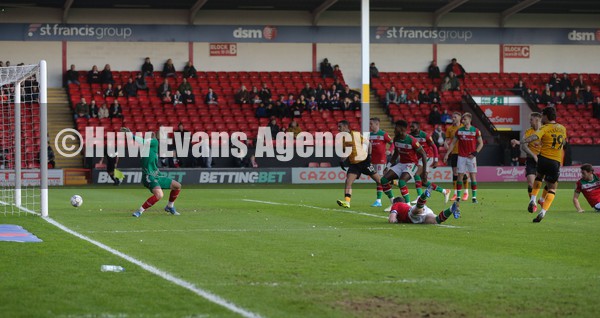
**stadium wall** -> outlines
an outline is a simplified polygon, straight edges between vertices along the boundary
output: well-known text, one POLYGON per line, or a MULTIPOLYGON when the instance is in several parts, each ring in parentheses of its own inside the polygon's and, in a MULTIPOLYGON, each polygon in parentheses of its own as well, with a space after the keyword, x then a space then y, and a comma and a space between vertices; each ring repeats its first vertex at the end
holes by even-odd
MULTIPOLYGON (((143 57, 150 56, 158 69, 167 58, 172 58, 180 69, 190 57, 188 44, 179 42, 160 42, 156 43, 140 42, 66 42, 66 52, 62 52, 60 42, 33 42, 7 41, 2 43, 3 49, 1 60, 11 60, 14 64, 21 62, 30 63, 43 58, 49 62, 49 85, 56 88, 62 84, 62 57, 66 55, 66 65, 75 64, 78 69, 87 70, 94 64, 100 67, 108 62, 114 70, 139 70, 143 57)), ((192 57, 199 70, 224 70, 307 71, 312 70, 312 47, 310 43, 279 44, 249 43, 238 43, 239 55, 234 57, 208 57, 208 43, 194 43, 192 57)), ((504 72, 591 72, 600 73, 600 65, 594 60, 600 51, 599 45, 530 45, 531 55, 528 59, 505 59, 503 67, 504 72)), ((110 10, 70 9, 68 21, 74 24, 150 24, 185 25, 188 21, 188 12, 184 10, 110 10)), ((289 12, 205 11, 200 10, 194 23, 200 25, 241 25, 310 26, 311 20, 309 12, 289 12)), ((372 44, 371 57, 381 71, 400 71, 409 72, 424 71, 431 60, 435 58, 432 44, 372 44)), ((451 58, 456 57, 469 72, 498 72, 502 70, 499 45, 439 44, 437 48, 437 56, 440 67, 444 67, 451 58)), ((508 19, 507 28, 600 28, 600 20, 597 15, 544 15, 518 14, 508 19)), ((334 64, 339 64, 352 87, 360 87, 360 45, 355 43, 317 43, 316 59, 319 63, 325 56, 334 64)), ((61 23, 62 10, 29 8, 25 9, 12 8, 3 14, 3 23, 61 23)), ((431 15, 423 13, 398 13, 374 12, 370 16, 372 25, 430 26, 431 15)), ((452 13, 445 16, 439 27, 498 27, 498 14, 470 14, 452 13)), ((357 12, 335 12, 327 11, 320 17, 319 26, 359 26, 361 15, 357 12)))

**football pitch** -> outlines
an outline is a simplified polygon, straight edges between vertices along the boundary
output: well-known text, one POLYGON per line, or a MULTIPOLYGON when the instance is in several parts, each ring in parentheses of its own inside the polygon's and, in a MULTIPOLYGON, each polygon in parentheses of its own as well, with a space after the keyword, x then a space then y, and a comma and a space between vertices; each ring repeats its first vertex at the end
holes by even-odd
MULTIPOLYGON (((343 186, 209 186, 184 187, 176 203, 180 216, 174 216, 162 211, 169 194, 137 220, 130 215, 151 193, 140 186, 93 186, 81 188, 50 188, 50 216, 53 220, 103 246, 109 251, 64 231, 39 217, 28 215, 0 215, 0 224, 18 224, 42 239, 43 243, 18 243, 0 242, 0 317, 395 317, 596 317, 600 311, 600 214, 592 212, 582 196, 581 202, 587 213, 577 214, 572 204, 573 183, 561 183, 554 205, 540 224, 532 223, 533 215, 526 212, 527 199, 526 184, 493 184, 479 183, 478 203, 464 202, 461 206, 462 218, 449 218, 442 226, 387 224, 387 212, 369 206, 375 199, 374 185, 355 186, 350 210, 339 208, 334 201, 343 198, 343 186), (122 265, 126 272, 100 272, 102 264, 122 265), (70 207, 69 197, 80 194, 84 201, 80 208, 70 207), (117 256, 120 251, 128 260, 117 256)), ((435 192, 427 203, 437 213, 444 207, 443 196, 435 192)))

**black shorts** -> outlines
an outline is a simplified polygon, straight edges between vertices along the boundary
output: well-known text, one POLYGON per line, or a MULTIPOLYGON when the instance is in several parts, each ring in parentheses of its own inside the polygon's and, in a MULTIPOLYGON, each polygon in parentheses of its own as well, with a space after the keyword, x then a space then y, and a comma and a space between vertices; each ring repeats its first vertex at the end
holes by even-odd
POLYGON ((458 154, 450 154, 449 159, 449 163, 452 168, 456 168, 457 166, 458 158, 458 154))
POLYGON ((365 160, 363 161, 355 164, 351 164, 349 165, 347 173, 350 174, 356 174, 358 179, 359 177, 360 179, 361 174, 366 174, 364 175, 372 176, 376 174, 377 173, 375 169, 369 160, 365 160))
POLYGON ((535 175, 537 171, 537 163, 533 158, 527 157, 525 164, 526 177, 528 175, 535 175))
POLYGON ((550 183, 554 183, 558 181, 560 173, 560 162, 540 156, 538 156, 537 169, 537 173, 544 176, 544 180, 550 183))

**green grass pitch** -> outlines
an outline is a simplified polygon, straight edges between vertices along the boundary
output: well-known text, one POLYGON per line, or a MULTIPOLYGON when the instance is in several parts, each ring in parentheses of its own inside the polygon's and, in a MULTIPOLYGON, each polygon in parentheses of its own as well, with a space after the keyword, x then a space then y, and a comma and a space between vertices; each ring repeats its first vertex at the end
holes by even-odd
MULTIPOLYGON (((335 201, 343 198, 342 186, 260 186, 184 187, 176 204, 181 216, 171 216, 162 210, 169 195, 137 220, 130 214, 151 194, 140 186, 114 187, 56 188, 50 189, 50 214, 53 219, 75 231, 192 284, 262 317, 596 317, 600 311, 600 214, 592 212, 581 197, 586 213, 577 214, 571 203, 573 184, 561 183, 554 205, 540 225, 532 223, 533 215, 526 212, 527 198, 525 184, 480 184, 477 206, 467 201, 461 205, 462 217, 444 222, 449 226, 399 225, 386 224, 387 214, 380 209, 370 207, 375 195, 372 184, 355 187, 351 210, 338 208, 335 201), (84 202, 81 208, 70 207, 69 198, 74 194, 82 195, 84 202)), ((70 234, 34 215, 0 215, 0 224, 18 224, 40 237, 44 243, 0 243, 0 317, 235 317, 239 315, 70 234), (116 264, 127 268, 123 273, 100 272, 101 264, 116 264)), ((427 203, 437 214, 443 207, 443 197, 435 192, 427 203)))

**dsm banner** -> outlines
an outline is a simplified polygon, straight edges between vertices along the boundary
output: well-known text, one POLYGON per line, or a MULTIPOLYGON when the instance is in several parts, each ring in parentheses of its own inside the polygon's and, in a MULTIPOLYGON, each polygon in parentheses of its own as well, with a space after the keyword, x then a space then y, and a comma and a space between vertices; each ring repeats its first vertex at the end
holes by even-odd
MULTIPOLYGON (((230 169, 165 169, 161 170, 161 175, 174 180, 183 184, 276 184, 291 183, 291 169, 287 168, 277 168, 251 169, 234 168, 230 169)), ((122 169, 124 177, 122 184, 142 184, 142 173, 140 169, 122 169)), ((113 182, 108 174, 105 170, 93 170, 93 182, 97 184, 112 184, 113 182)))

